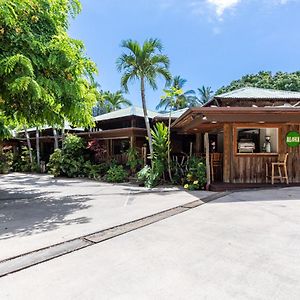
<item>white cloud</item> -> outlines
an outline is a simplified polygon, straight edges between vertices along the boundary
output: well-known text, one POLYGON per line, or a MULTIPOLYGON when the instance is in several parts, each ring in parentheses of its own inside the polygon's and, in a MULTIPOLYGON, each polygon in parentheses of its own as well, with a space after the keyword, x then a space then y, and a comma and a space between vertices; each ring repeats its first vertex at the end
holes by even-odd
POLYGON ((236 6, 242 0, 206 0, 206 1, 209 5, 213 5, 215 8, 216 14, 220 17, 223 15, 224 11, 232 8, 236 6))

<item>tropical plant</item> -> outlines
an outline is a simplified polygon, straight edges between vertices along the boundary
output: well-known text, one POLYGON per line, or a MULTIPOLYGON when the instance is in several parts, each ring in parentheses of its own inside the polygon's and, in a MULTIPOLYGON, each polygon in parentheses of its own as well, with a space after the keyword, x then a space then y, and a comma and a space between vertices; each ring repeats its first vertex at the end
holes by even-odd
POLYGON ((212 99, 214 93, 213 92, 211 88, 212 87, 207 87, 203 86, 200 88, 198 88, 198 90, 200 97, 198 100, 198 102, 202 105, 203 105, 208 102, 212 99))
POLYGON ((185 183, 184 188, 191 190, 202 189, 203 189, 206 183, 206 167, 203 159, 193 156, 188 160, 187 167, 186 166, 187 173, 185 179, 185 183))
POLYGON ((161 181, 162 175, 163 177, 167 166, 168 150, 168 129, 164 123, 157 123, 151 131, 153 142, 153 148, 152 167, 146 166, 137 174, 137 179, 147 187, 151 188, 157 185, 161 181))
POLYGON ((131 173, 135 173, 138 166, 140 166, 142 164, 142 160, 139 156, 139 154, 136 148, 132 147, 131 147, 127 150, 126 155, 127 153, 127 166, 129 166, 131 173))
POLYGON ((55 176, 60 176, 75 177, 84 175, 83 168, 84 162, 85 162, 83 154, 84 154, 85 146, 83 141, 80 137, 73 135, 67 135, 63 143, 62 150, 57 149, 50 157, 50 160, 48 164, 49 172, 55 176))
POLYGON ((0 153, 0 174, 7 174, 11 169, 13 162, 13 155, 11 151, 7 151, 9 152, 4 152, 0 153))
POLYGON ((0 100, 0 111, 10 120, 16 120, 20 124, 28 126, 39 126, 47 124, 61 124, 66 117, 73 125, 82 126, 92 125, 91 111, 96 99, 96 92, 91 83, 96 70, 96 65, 86 57, 83 42, 68 37, 69 21, 69 16, 75 17, 82 9, 79 0, 58 1, 46 0, 0 0, 0 100))
POLYGON ((53 153, 50 157, 49 161, 47 165, 48 169, 48 172, 55 177, 57 177, 61 175, 62 154, 62 150, 60 149, 55 149, 53 153))
POLYGON ((248 74, 241 77, 240 79, 232 81, 228 86, 224 86, 217 90, 216 95, 232 91, 240 88, 247 87, 251 87, 271 89, 293 91, 300 91, 300 71, 290 73, 284 72, 278 72, 274 74, 269 71, 262 71, 256 74, 248 74))
POLYGON ((157 89, 157 85, 156 80, 158 76, 162 76, 168 84, 171 79, 171 75, 168 69, 169 67, 169 58, 161 53, 163 48, 161 42, 157 39, 148 39, 141 46, 137 41, 129 40, 122 41, 121 46, 128 52, 122 54, 117 61, 117 69, 123 73, 121 80, 121 85, 127 93, 128 91, 128 85, 129 81, 140 80, 140 87, 142 103, 148 139, 150 154, 151 159, 153 155, 153 148, 152 143, 151 130, 148 115, 145 92, 145 84, 148 83, 153 90, 157 89))
POLYGON ((184 85, 186 84, 187 80, 182 78, 179 76, 175 76, 172 81, 170 88, 164 90, 165 94, 160 100, 159 104, 156 107, 157 110, 162 109, 165 111, 182 109, 185 108, 189 107, 193 107, 197 105, 197 98, 195 95, 195 91, 193 90, 189 90, 184 92, 184 85), (168 97, 168 93, 172 93, 172 95, 173 96, 168 97), (180 91, 180 93, 173 93, 175 91, 180 91))
POLYGON ((121 183, 126 181, 128 177, 128 174, 122 165, 112 165, 107 172, 106 176, 106 180, 109 182, 114 183, 121 183))
POLYGON ((122 91, 118 91, 114 93, 109 91, 105 92, 102 94, 103 104, 107 112, 115 111, 122 108, 124 106, 130 106, 132 105, 130 101, 124 98, 122 91))

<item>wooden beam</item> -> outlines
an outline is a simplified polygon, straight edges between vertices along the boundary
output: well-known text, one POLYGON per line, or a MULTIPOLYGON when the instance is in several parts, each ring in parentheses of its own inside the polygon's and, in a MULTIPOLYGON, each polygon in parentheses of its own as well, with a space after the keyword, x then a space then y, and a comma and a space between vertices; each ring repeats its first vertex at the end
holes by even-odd
POLYGON ((207 131, 204 136, 204 141, 206 157, 206 173, 207 181, 206 188, 208 191, 211 183, 211 175, 210 162, 210 158, 209 141, 209 136, 207 131))
POLYGON ((231 175, 231 165, 233 162, 231 161, 232 155, 232 139, 233 141, 232 134, 232 126, 229 124, 224 124, 224 136, 223 162, 223 181, 227 183, 231 182, 230 181, 231 175))

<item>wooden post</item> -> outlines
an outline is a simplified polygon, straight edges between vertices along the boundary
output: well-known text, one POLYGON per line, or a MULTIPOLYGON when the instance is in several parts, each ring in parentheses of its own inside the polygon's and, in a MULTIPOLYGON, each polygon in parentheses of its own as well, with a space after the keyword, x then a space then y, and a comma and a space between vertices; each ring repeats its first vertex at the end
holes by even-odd
POLYGON ((200 151, 201 145, 201 133, 196 133, 196 137, 195 148, 195 154, 198 155, 202 152, 200 151))
POLYGON ((193 142, 190 142, 190 151, 189 156, 191 157, 193 153, 193 142))
POLYGON ((206 188, 208 191, 211 183, 211 180, 210 159, 209 140, 209 136, 207 132, 206 132, 204 136, 204 142, 206 158, 206 171, 207 181, 206 188))
POLYGON ((232 130, 232 126, 229 124, 224 124, 224 134, 223 163, 223 181, 227 183, 231 182, 231 178, 232 174, 231 165, 233 163, 232 159, 233 151, 233 147, 232 143, 233 141, 232 130))
POLYGON ((136 142, 136 137, 134 136, 130 136, 130 146, 131 148, 135 148, 136 142))

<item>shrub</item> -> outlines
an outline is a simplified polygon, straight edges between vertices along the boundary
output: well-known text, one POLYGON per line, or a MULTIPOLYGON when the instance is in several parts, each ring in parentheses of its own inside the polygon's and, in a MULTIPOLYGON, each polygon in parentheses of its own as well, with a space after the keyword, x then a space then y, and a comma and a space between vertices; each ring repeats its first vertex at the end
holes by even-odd
MULTIPOLYGON (((13 162, 12 167, 13 171, 20 172, 26 172, 37 171, 38 169, 37 165, 35 161, 31 165, 29 151, 27 147, 23 146, 25 147, 22 147, 21 154, 13 157, 13 162)), ((33 151, 33 157, 35 157, 35 153, 33 151)))
POLYGON ((106 180, 109 182, 114 183, 120 183, 126 181, 128 176, 127 172, 124 169, 122 165, 112 165, 107 172, 106 176, 106 180))
POLYGON ((4 152, 0 153, 0 174, 7 174, 11 169, 13 161, 13 155, 11 151, 7 151, 9 152, 4 152))
POLYGON ((53 177, 57 177, 61 175, 61 167, 62 157, 62 153, 61 149, 56 149, 52 155, 50 157, 49 162, 47 165, 47 166, 49 169, 49 173, 53 175, 55 176, 53 177))
POLYGON ((206 166, 202 158, 192 157, 188 160, 187 167, 187 175, 186 173, 184 188, 191 190, 203 189, 206 183, 206 166))
POLYGON ((127 150, 127 165, 130 169, 132 173, 135 173, 137 168, 142 164, 142 160, 139 157, 138 152, 134 147, 133 149, 132 147, 127 150))
POLYGON ((83 173, 84 158, 83 155, 85 147, 82 138, 74 135, 67 135, 63 143, 62 151, 58 149, 50 156, 50 160, 47 166, 49 167, 49 173, 55 176, 59 176, 76 177, 81 175, 85 175, 83 173))
POLYGON ((137 177, 138 181, 142 183, 144 186, 148 188, 152 188, 158 185, 160 181, 161 177, 161 171, 154 167, 152 167, 152 168, 147 165, 137 173, 137 177))

